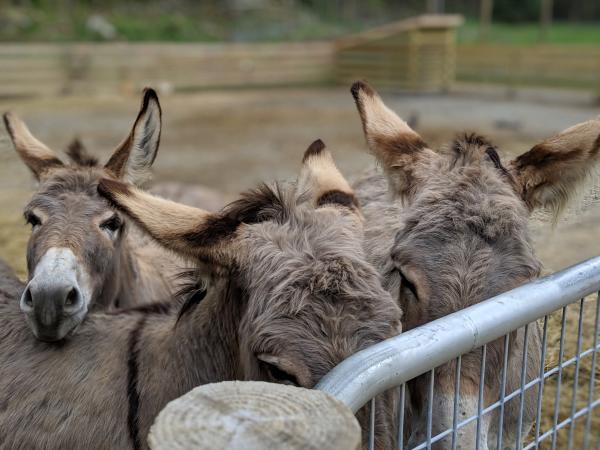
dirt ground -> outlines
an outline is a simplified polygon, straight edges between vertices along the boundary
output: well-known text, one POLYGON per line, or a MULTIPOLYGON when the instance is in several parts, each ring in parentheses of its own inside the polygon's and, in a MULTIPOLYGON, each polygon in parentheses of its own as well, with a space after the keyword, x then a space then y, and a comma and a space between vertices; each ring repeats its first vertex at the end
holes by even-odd
MULTIPOLYGON (((174 180, 205 185, 228 194, 234 194, 262 180, 287 179, 296 176, 303 151, 316 138, 322 138, 333 153, 344 174, 352 178, 374 163, 367 153, 357 113, 347 88, 328 89, 295 89, 211 92, 161 97, 164 121, 161 149, 155 165, 155 181, 174 180)), ((388 95, 386 102, 405 118, 410 118, 424 138, 433 145, 446 143, 459 131, 478 131, 492 139, 506 158, 524 151, 543 138, 600 113, 600 108, 568 101, 503 99, 492 96, 458 95, 437 96, 425 95, 388 95)), ((93 151, 105 158, 127 133, 138 109, 138 98, 136 97, 71 98, 7 101, 0 101, 0 111, 13 110, 25 118, 31 129, 38 137, 55 149, 63 149, 75 134, 93 151)), ((28 231, 20 213, 34 186, 28 171, 16 157, 3 127, 0 131, 0 257, 7 259, 25 276, 24 259, 28 231)), ((539 256, 547 273, 560 269, 600 253, 599 227, 600 206, 591 206, 584 211, 577 211, 553 228, 547 223, 533 223, 533 234, 539 256)), ((550 319, 549 358, 556 362, 561 319, 559 315, 550 319)), ((572 397, 573 366, 565 372, 560 421, 569 414, 570 404, 562 405, 572 397)), ((585 406, 591 361, 590 356, 582 362, 578 395, 585 406)), ((569 311, 567 353, 574 354, 577 331, 577 313, 569 311)), ((591 345, 594 310, 586 304, 585 315, 584 349, 591 345)), ((544 413, 550 414, 554 401, 545 395, 544 413)), ((600 417, 595 417, 596 434, 600 434, 600 417)))

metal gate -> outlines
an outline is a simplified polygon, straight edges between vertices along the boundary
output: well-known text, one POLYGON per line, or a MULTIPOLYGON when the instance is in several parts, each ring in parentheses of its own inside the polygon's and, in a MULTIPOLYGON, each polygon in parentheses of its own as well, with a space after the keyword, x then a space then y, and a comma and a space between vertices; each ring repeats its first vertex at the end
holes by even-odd
POLYGON ((370 401, 371 427, 369 438, 370 448, 374 447, 375 396, 395 387, 399 390, 398 427, 398 449, 408 449, 406 437, 407 420, 406 411, 409 407, 409 391, 407 383, 419 376, 428 376, 429 394, 427 399, 425 433, 422 441, 409 447, 415 449, 426 449, 443 440, 443 448, 460 448, 461 429, 476 426, 476 449, 506 448, 505 433, 501 432, 484 442, 481 431, 483 420, 498 420, 498 429, 503 430, 504 409, 509 401, 518 401, 518 424, 512 432, 516 435, 515 449, 600 449, 600 413, 593 414, 600 405, 600 375, 598 370, 600 301, 600 257, 596 257, 402 334, 364 350, 343 361, 320 381, 317 387, 347 404, 355 413, 370 401), (436 434, 432 432, 433 399, 436 368, 453 360, 456 369, 453 397, 454 416, 450 427, 436 434), (462 356, 473 351, 481 351, 479 392, 476 413, 467 418, 458 414, 462 356), (494 401, 486 401, 483 394, 486 354, 489 343, 501 339, 504 345, 503 367, 498 367, 501 383, 498 398, 494 401), (508 393, 506 378, 510 339, 522 339, 523 357, 520 363, 520 387, 508 393), (534 326, 541 331, 540 349, 542 362, 537 373, 528 373, 526 364, 529 339, 534 326), (533 391, 536 396, 535 424, 527 434, 521 428, 525 395, 533 391))

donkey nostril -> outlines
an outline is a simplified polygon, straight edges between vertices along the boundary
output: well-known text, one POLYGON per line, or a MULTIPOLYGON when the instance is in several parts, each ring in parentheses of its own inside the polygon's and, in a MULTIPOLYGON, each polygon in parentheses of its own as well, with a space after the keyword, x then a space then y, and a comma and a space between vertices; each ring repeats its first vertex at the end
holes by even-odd
POLYGON ((65 306, 74 306, 78 301, 78 293, 76 288, 72 288, 69 292, 66 299, 65 304, 65 306))
POLYGON ((23 299, 25 305, 29 307, 33 307, 33 303, 32 296, 30 289, 27 289, 24 294, 23 299))

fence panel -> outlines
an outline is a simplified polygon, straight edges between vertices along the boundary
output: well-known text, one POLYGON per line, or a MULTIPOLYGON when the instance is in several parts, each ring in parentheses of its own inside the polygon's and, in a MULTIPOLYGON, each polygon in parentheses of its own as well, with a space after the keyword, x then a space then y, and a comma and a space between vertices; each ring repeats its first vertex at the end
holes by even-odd
POLYGON ((77 93, 81 94, 134 92, 147 85, 174 90, 190 90, 223 87, 231 87, 321 84, 332 79, 334 45, 327 42, 304 43, 240 44, 185 44, 133 43, 37 44, 0 44, 0 97, 33 96, 47 96, 77 93))
POLYGON ((444 448, 500 448, 535 449, 539 448, 596 449, 600 444, 600 414, 593 414, 600 405, 600 376, 598 367, 600 312, 600 256, 394 337, 356 354, 337 366, 316 386, 347 404, 355 412, 370 402, 371 414, 374 418, 374 398, 385 391, 398 387, 398 448, 422 449, 435 447, 436 443, 444 448), (440 376, 452 381, 441 390, 437 382, 440 376), (474 361, 478 361, 476 381, 473 385, 474 361), (420 393, 419 402, 413 402, 415 393, 420 393), (470 391, 464 389, 464 383, 471 386, 470 391))
POLYGON ((589 89, 600 91, 600 47, 596 45, 538 45, 530 46, 487 44, 464 44, 458 46, 457 65, 457 80, 465 82, 478 82, 497 83, 513 86, 529 85, 589 89))

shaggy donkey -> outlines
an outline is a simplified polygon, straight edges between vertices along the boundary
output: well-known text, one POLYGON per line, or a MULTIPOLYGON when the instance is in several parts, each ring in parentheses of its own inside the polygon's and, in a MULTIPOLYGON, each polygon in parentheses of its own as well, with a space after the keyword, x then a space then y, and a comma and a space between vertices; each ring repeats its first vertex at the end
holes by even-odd
MULTIPOLYGON (((182 302, 172 301, 109 314, 93 312, 81 326, 77 338, 53 345, 35 340, 28 331, 13 299, 5 296, 0 300, 0 393, 0 434, 3 448, 147 448, 146 436, 155 416, 168 402, 201 384, 225 380, 266 380, 311 387, 326 373, 348 355, 400 332, 401 309, 381 285, 378 273, 366 262, 362 246, 362 221, 353 193, 335 167, 332 158, 319 141, 307 150, 296 193, 286 189, 274 190, 264 187, 245 195, 219 213, 210 213, 155 197, 112 179, 102 180, 98 189, 162 245, 214 270, 207 289, 201 289, 182 302)), ((377 447, 390 448, 394 442, 393 428, 383 413, 386 404, 381 402, 377 447)))
MULTIPOLYGON (((540 265, 531 245, 528 227, 529 214, 536 208, 548 208, 556 214, 561 210, 572 195, 587 179, 597 161, 600 148, 600 118, 573 127, 537 145, 507 164, 503 164, 494 146, 482 137, 472 134, 457 138, 449 148, 434 152, 425 143, 420 136, 383 103, 378 94, 364 82, 356 82, 352 89, 369 148, 381 164, 387 181, 387 189, 381 176, 372 175, 354 185, 366 218, 366 250, 375 266, 384 276, 387 290, 399 301, 404 313, 403 328, 408 330, 484 300, 534 279, 539 275, 540 265)), ((435 370, 433 435, 452 427, 455 361, 435 370)), ((460 407, 461 419, 477 412, 481 350, 463 356, 460 407)), ((484 388, 486 405, 498 400, 505 341, 501 339, 488 345, 484 388)), ((411 388, 414 418, 409 447, 422 441, 425 435, 429 375, 416 379, 411 388)), ((523 329, 511 335, 509 355, 507 393, 519 387, 523 345, 523 329)), ((537 376, 540 363, 540 330, 536 323, 529 327, 527 380, 537 376)), ((514 449, 518 424, 518 398, 506 405, 504 444, 514 449)), ((481 448, 495 448, 498 419, 488 413, 483 419, 481 448)), ((526 396, 522 437, 526 436, 534 420, 536 389, 531 389, 526 396)), ((475 422, 461 429, 459 449, 475 449, 475 422)), ((448 448, 451 441, 450 437, 438 443, 439 447, 448 448)))
POLYGON ((125 220, 96 192, 99 179, 107 176, 141 183, 146 177, 158 151, 161 128, 161 109, 155 92, 149 89, 144 92, 141 108, 129 136, 119 145, 105 166, 100 166, 95 158, 86 155, 82 147, 76 142, 69 147, 70 164, 63 163, 54 152, 32 136, 25 124, 12 113, 5 114, 4 120, 17 152, 39 182, 37 191, 25 208, 24 214, 32 229, 27 250, 29 281, 21 299, 21 308, 35 336, 46 341, 60 340, 74 331, 91 309, 134 305, 151 300, 162 300, 171 296, 173 282, 169 277, 180 270, 176 260, 171 254, 150 243, 149 239, 136 228, 127 233, 125 220))

